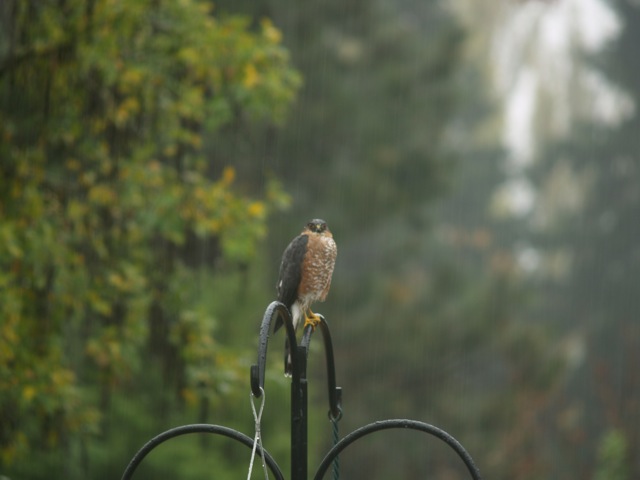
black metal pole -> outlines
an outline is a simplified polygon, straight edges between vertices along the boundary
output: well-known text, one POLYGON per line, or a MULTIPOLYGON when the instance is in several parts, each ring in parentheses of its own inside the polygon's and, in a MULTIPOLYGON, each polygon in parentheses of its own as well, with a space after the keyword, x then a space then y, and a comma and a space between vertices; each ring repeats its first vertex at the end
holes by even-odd
POLYGON ((307 389, 308 385, 306 376, 307 350, 304 346, 296 346, 295 350, 298 362, 298 372, 294 369, 292 377, 291 392, 291 474, 292 480, 307 480, 308 423, 307 410, 308 406, 307 389))
MULTIPOLYGON (((292 364, 291 396, 291 480, 306 480, 308 467, 307 461, 308 435, 307 407, 308 403, 306 370, 308 349, 308 342, 298 346, 290 313, 284 304, 277 302, 272 302, 266 310, 261 324, 258 353, 258 363, 251 366, 250 377, 251 388, 254 396, 260 397, 264 384, 268 341, 272 324, 278 316, 283 320, 288 342, 291 346, 292 364)), ((313 329, 307 326, 304 332, 307 336, 311 335, 313 329)))

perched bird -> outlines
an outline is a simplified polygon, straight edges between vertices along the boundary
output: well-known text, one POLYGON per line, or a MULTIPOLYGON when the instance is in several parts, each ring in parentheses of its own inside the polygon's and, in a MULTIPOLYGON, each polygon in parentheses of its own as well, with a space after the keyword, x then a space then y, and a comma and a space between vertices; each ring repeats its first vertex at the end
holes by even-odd
MULTIPOLYGON (((292 316, 294 329, 297 329, 300 320, 304 317, 304 326, 311 325, 315 328, 320 320, 310 309, 313 302, 324 301, 329 291, 337 253, 337 247, 332 235, 325 221, 320 219, 313 219, 306 225, 301 233, 290 242, 283 254, 279 272, 279 279, 277 284, 278 300, 288 308, 292 316)), ((285 344, 285 375, 291 375, 291 360, 288 339, 285 344)), ((282 325, 282 321, 279 317, 274 328, 274 333, 282 325)))

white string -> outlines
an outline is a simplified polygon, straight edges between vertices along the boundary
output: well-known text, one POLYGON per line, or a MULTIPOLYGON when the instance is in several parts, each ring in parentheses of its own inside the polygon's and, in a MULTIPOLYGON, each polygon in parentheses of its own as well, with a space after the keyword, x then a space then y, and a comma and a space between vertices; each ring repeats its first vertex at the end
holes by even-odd
POLYGON ((257 412, 254 401, 255 397, 252 392, 250 395, 251 406, 255 422, 255 436, 247 479, 250 480, 257 448, 259 445, 263 471, 264 469, 265 480, 269 480, 268 472, 265 461, 264 449, 263 448, 260 427, 260 423, 266 399, 265 393, 262 387, 260 387, 261 397, 261 404, 259 409, 257 412))

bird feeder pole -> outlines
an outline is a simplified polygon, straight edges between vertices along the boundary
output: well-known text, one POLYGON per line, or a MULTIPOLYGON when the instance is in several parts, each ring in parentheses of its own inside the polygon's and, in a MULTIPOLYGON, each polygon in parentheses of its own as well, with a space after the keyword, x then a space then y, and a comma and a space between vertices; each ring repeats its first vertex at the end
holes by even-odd
MULTIPOLYGON (((306 370, 310 341, 315 329, 311 326, 305 326, 300 344, 296 343, 296 338, 290 314, 285 305, 277 301, 271 303, 266 310, 261 324, 258 351, 258 362, 250 367, 250 380, 251 392, 254 398, 261 398, 264 394, 265 370, 269 335, 278 316, 286 328, 287 341, 296 348, 291 349, 292 354, 291 405, 291 480, 307 480, 308 471, 307 392, 307 379, 306 370)), ((413 430, 423 432, 439 439, 452 448, 463 462, 473 480, 481 480, 480 474, 470 455, 458 441, 445 431, 431 425, 419 421, 404 419, 393 419, 374 422, 359 428, 339 440, 337 432, 337 423, 342 416, 341 403, 341 388, 336 386, 335 368, 332 342, 328 325, 323 316, 315 314, 320 320, 315 328, 320 329, 323 338, 326 361, 329 401, 329 417, 334 425, 334 445, 324 457, 314 476, 314 480, 321 480, 329 468, 333 465, 333 480, 339 479, 338 455, 349 446, 365 436, 379 431, 392 429, 413 430)), ((265 478, 268 474, 267 467, 274 475, 276 480, 285 480, 278 465, 265 448, 256 449, 259 437, 259 414, 256 418, 256 436, 253 440, 245 434, 224 426, 204 424, 185 425, 167 430, 148 441, 133 457, 122 476, 122 480, 129 480, 138 466, 151 451, 164 442, 181 435, 197 433, 204 433, 227 437, 245 445, 264 458, 265 478)))

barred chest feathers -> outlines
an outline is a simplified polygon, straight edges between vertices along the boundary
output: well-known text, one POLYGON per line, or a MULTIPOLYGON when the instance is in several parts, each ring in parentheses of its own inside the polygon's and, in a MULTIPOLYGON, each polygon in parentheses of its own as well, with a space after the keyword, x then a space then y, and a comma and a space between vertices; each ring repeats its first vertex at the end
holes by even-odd
POLYGON ((329 291, 337 253, 337 248, 335 242, 331 236, 326 235, 311 235, 309 239, 308 252, 303 267, 307 272, 312 274, 306 276, 307 280, 306 285, 302 285, 299 294, 299 298, 307 305, 316 301, 324 301, 329 291))

